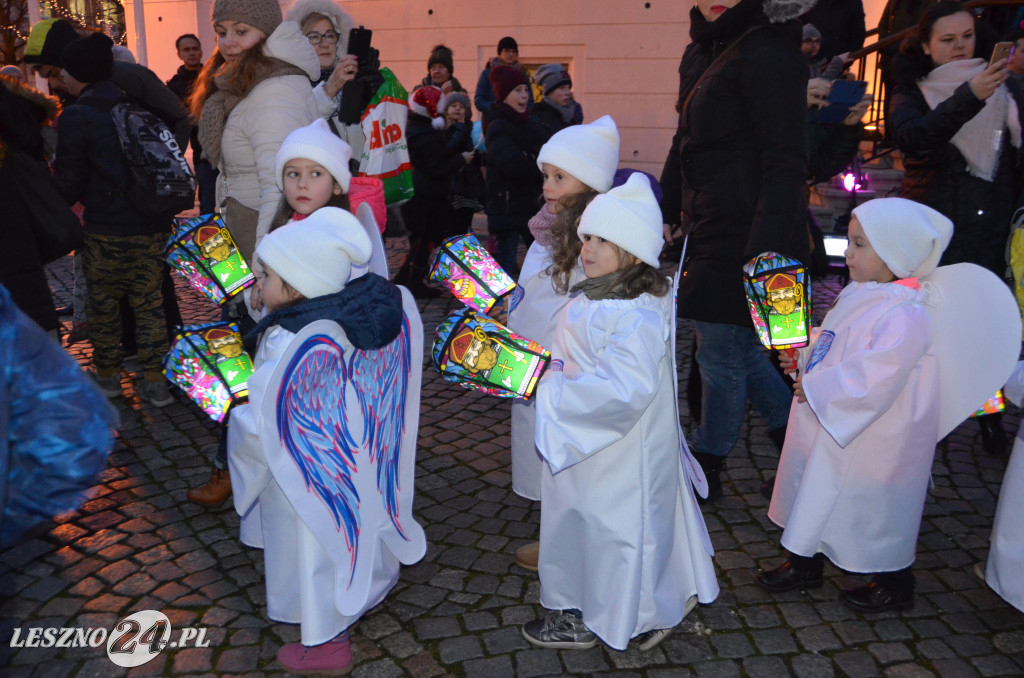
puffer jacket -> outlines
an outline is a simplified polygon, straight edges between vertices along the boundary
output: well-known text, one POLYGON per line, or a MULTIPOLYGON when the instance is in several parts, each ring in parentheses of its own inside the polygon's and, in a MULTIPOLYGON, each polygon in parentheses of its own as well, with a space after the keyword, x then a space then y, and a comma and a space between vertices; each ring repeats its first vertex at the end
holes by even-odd
POLYGON ((217 187, 217 203, 223 206, 228 197, 259 213, 256 237, 256 245, 267 232, 282 197, 275 174, 275 156, 286 136, 295 129, 308 125, 320 116, 310 83, 319 77, 320 67, 314 51, 295 23, 286 20, 270 35, 264 47, 264 53, 304 69, 306 75, 285 75, 266 79, 256 85, 230 113, 223 130, 217 187))
POLYGON ((84 228, 87 233, 115 236, 148 235, 170 231, 170 218, 147 217, 131 203, 124 188, 132 185, 130 168, 121 148, 118 133, 109 110, 118 102, 127 100, 125 93, 110 79, 86 85, 75 104, 68 106, 60 117, 57 149, 54 167, 54 180, 61 195, 70 205, 80 201, 83 205, 84 228))
POLYGON ((505 104, 493 106, 484 113, 484 124, 487 152, 486 197, 486 212, 489 217, 515 217, 526 221, 537 212, 542 186, 542 176, 537 166, 537 156, 544 141, 544 131, 537 121, 528 117, 520 117, 505 104))
POLYGON ((690 234, 684 279, 680 282, 678 300, 679 316, 706 322, 749 326, 751 322, 742 281, 742 266, 752 257, 764 251, 776 251, 807 262, 809 252, 803 191, 807 175, 806 66, 800 52, 800 25, 792 19, 808 7, 806 2, 781 0, 743 0, 709 23, 695 7, 691 13, 691 40, 680 63, 680 121, 660 180, 665 194, 662 206, 665 223, 679 223, 682 211, 690 234))

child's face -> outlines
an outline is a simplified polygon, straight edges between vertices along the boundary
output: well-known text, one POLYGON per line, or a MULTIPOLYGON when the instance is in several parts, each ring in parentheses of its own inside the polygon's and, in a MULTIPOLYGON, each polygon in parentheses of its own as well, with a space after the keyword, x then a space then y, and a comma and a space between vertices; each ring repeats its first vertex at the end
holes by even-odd
POLYGON ((506 97, 504 102, 519 113, 524 113, 526 112, 530 95, 527 85, 521 84, 515 87, 506 97))
POLYGON ((332 196, 342 194, 342 188, 325 168, 307 159, 298 158, 287 161, 283 169, 284 194, 289 205, 296 213, 307 215, 318 209, 327 205, 332 196))
POLYGON ((858 219, 854 216, 849 224, 848 237, 849 243, 845 253, 845 259, 850 272, 850 279, 855 282, 874 282, 885 283, 895 281, 895 276, 874 250, 866 236, 858 219))
POLYGON ((548 163, 542 163, 543 187, 543 196, 550 211, 556 214, 562 210, 562 198, 569 196, 581 194, 587 190, 587 186, 571 175, 548 163))
POLYGON ((571 86, 570 84, 565 84, 553 90, 548 94, 546 96, 557 105, 562 106, 566 106, 572 101, 573 97, 571 86))
POLYGON ((615 244, 597 236, 586 234, 582 236, 583 243, 580 256, 584 267, 584 271, 587 278, 598 278, 615 272, 628 266, 635 264, 637 260, 635 256, 624 252, 615 244))
POLYGON ((300 294, 284 282, 272 269, 264 265, 265 275, 257 279, 257 285, 263 302, 268 311, 273 311, 301 298, 300 294))
POLYGON ((466 107, 460 102, 453 102, 447 107, 445 115, 446 119, 450 122, 465 122, 466 107))

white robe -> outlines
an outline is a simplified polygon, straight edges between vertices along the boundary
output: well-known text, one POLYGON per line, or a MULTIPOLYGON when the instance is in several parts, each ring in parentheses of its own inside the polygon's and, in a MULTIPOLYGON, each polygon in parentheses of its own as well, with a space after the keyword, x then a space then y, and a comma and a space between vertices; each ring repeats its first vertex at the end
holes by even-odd
MULTIPOLYGON (((570 301, 569 297, 556 291, 551 277, 544 272, 552 262, 550 249, 536 241, 530 246, 523 263, 517 288, 514 294, 514 306, 508 317, 509 328, 516 333, 533 340, 552 351, 559 313, 570 301)), ((518 495, 531 500, 540 500, 540 483, 543 461, 535 446, 535 400, 514 399, 511 409, 511 457, 513 489, 518 495)), ((583 278, 582 266, 578 264, 570 276, 570 286, 583 278)), ((560 358, 553 353, 552 359, 560 358)))
MULTIPOLYGON (((343 531, 335 528, 322 502, 309 492, 279 440, 274 410, 280 385, 280 367, 296 337, 304 338, 307 329, 298 335, 275 325, 262 338, 254 361, 256 368, 249 382, 249 403, 232 409, 229 429, 229 463, 235 507, 241 518, 241 540, 248 546, 264 549, 268 614, 272 620, 301 624, 301 642, 309 647, 329 641, 357 621, 365 611, 379 604, 398 581, 400 564, 417 562, 427 549, 423 530, 411 516, 414 452, 418 426, 422 333, 418 315, 411 319, 412 371, 406 403, 406 422, 400 471, 403 496, 399 500, 405 537, 395 536, 388 520, 379 520, 372 468, 352 476, 361 497, 358 562, 350 573, 343 531)), ((417 314, 414 299, 403 289, 406 315, 417 314)), ((340 330, 341 342, 347 356, 355 349, 340 330)))
POLYGON ((712 603, 719 592, 708 534, 686 469, 698 467, 683 449, 679 431, 671 326, 674 305, 671 293, 659 298, 646 294, 634 300, 590 301, 579 293, 560 314, 552 352, 564 357, 564 372, 548 371, 539 384, 537 396, 536 443, 545 460, 541 482, 542 513, 539 564, 542 606, 551 609, 580 608, 585 625, 611 647, 623 651, 631 638, 650 630, 674 627, 684 618, 686 600, 695 595, 701 603, 712 603))
MULTIPOLYGON (((986 581, 992 589, 1017 609, 1024 612, 1024 521, 1021 517, 1024 513, 1024 422, 1017 434, 1001 486, 991 537, 991 545, 986 568, 986 581)), ((1018 367, 1005 389, 1006 397, 1019 406, 1024 402, 1024 361, 1018 367)))
POLYGON ((768 515, 772 521, 785 528, 781 545, 797 555, 808 556, 822 552, 836 565, 851 572, 870 573, 900 570, 912 564, 937 440, 940 392, 937 360, 931 351, 932 322, 923 304, 924 293, 901 285, 868 282, 848 284, 826 316, 814 345, 801 350, 799 362, 807 403, 794 400, 768 515))

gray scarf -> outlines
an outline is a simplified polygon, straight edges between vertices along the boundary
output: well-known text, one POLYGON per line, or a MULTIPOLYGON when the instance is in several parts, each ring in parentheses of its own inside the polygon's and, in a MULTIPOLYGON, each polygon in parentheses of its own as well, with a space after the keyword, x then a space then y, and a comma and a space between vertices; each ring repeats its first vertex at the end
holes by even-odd
POLYGON ((575 101, 570 101, 566 106, 561 106, 552 101, 549 97, 544 96, 543 101, 559 112, 564 123, 570 123, 575 113, 575 101))
POLYGON ((594 301, 611 299, 618 300, 631 299, 636 295, 629 295, 622 281, 622 271, 616 271, 597 278, 586 278, 575 285, 570 289, 570 295, 581 290, 588 299, 594 301))

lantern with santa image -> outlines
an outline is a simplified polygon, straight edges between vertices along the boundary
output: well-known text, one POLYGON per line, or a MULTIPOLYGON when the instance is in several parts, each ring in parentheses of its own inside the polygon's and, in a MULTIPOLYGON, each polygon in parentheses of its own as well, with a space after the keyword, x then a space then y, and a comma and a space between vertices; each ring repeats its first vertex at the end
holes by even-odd
POLYGON ((474 234, 464 234, 449 238, 441 243, 435 251, 429 269, 429 279, 445 285, 455 297, 470 307, 485 314, 500 298, 515 288, 516 284, 483 247, 474 234))
POLYGON ((175 269, 196 289, 216 304, 222 304, 255 282, 255 277, 233 241, 219 214, 208 214, 189 219, 176 220, 174 231, 168 243, 165 254, 168 264, 175 269))
POLYGON ((252 361, 244 351, 237 324, 216 322, 182 327, 163 363, 165 377, 184 391, 186 395, 215 421, 222 422, 231 406, 246 402, 248 398, 248 380, 254 371, 252 361))
POLYGON ((805 267, 799 261, 775 252, 765 252, 751 259, 744 267, 744 283, 748 304, 755 329, 761 342, 768 348, 781 349, 793 349, 806 346, 810 338, 810 280, 805 267))
POLYGON ((453 311, 438 327, 432 347, 432 358, 435 367, 446 381, 499 397, 528 399, 533 395, 537 382, 551 359, 550 352, 535 342, 517 334, 487 316, 479 314, 467 308, 453 311))

